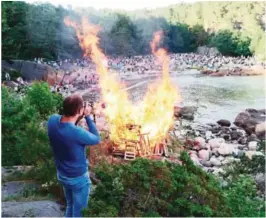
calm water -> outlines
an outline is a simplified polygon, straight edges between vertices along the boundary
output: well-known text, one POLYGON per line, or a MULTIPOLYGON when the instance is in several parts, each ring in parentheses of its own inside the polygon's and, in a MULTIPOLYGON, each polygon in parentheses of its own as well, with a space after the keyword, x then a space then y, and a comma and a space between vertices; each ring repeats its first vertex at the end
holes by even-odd
MULTIPOLYGON (((226 119, 233 121, 239 112, 243 111, 248 108, 261 109, 265 108, 265 76, 255 76, 235 77, 231 76, 225 77, 212 77, 200 75, 197 71, 189 71, 172 78, 173 84, 180 88, 182 99, 182 105, 189 106, 198 106, 198 113, 196 114, 195 121, 199 123, 215 122, 220 119, 226 119)), ((146 89, 146 85, 142 85, 142 86, 130 91, 134 93, 139 92, 143 94, 146 91, 138 91, 146 89)))

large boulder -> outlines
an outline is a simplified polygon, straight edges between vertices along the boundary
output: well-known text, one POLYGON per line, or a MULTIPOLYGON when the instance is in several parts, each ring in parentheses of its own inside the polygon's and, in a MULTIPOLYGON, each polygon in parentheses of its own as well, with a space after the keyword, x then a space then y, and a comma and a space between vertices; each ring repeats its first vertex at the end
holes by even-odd
POLYGON ((201 46, 197 48, 197 53, 201 54, 202 55, 219 55, 220 53, 216 47, 209 47, 205 46, 201 46))
POLYGON ((55 202, 46 200, 47 201, 38 201, 20 202, 10 201, 6 202, 2 202, 2 217, 62 217, 63 213, 60 208, 60 205, 55 202))
POLYGON ((187 120, 192 120, 194 119, 194 115, 197 110, 197 107, 193 106, 187 106, 181 107, 175 106, 175 115, 176 117, 180 117, 187 120))
POLYGON ((265 122, 265 114, 263 110, 247 109, 243 112, 239 113, 235 119, 234 124, 237 126, 242 128, 249 134, 255 133, 256 126, 261 123, 265 122))
POLYGON ((8 70, 10 69, 18 71, 21 75, 24 80, 28 81, 39 80, 43 80, 49 82, 50 84, 54 84, 56 80, 57 72, 54 68, 48 65, 44 64, 42 64, 30 61, 16 60, 8 61, 2 60, 2 69, 8 70))

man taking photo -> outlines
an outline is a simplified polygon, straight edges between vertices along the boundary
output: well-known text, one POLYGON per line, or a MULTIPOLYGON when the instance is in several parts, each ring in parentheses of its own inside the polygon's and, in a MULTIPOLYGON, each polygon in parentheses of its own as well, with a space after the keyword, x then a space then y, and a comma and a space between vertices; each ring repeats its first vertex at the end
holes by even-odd
POLYGON ((88 170, 88 161, 86 158, 86 146, 99 144, 100 140, 100 137, 95 125, 90 116, 92 108, 85 105, 81 96, 77 95, 73 95, 66 98, 63 103, 63 116, 55 114, 50 117, 48 121, 48 133, 55 160, 57 171, 57 176, 59 181, 63 186, 67 204, 65 217, 82 217, 82 209, 86 208, 88 204, 91 183, 88 170), (77 121, 84 117, 90 130, 88 131, 76 125, 77 121))

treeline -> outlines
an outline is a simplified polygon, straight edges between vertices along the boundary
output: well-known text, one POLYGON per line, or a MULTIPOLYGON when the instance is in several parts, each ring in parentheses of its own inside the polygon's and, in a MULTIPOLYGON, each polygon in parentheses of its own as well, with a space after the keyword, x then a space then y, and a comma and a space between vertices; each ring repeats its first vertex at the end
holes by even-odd
POLYGON ((71 8, 56 7, 50 4, 28 4, 24 2, 2 2, 2 50, 4 58, 29 59, 36 57, 41 57, 49 59, 53 59, 77 57, 81 57, 82 53, 79 46, 78 40, 73 29, 64 25, 63 20, 65 16, 78 21, 83 16, 87 17, 91 23, 100 25, 102 29, 100 33, 100 45, 106 54, 111 55, 129 55, 150 54, 150 43, 153 33, 159 30, 164 31, 164 37, 162 45, 167 48, 169 52, 177 53, 182 52, 192 52, 196 51, 197 47, 205 45, 211 47, 215 46, 223 55, 238 56, 245 56, 254 55, 261 59, 265 59, 265 2, 201 2, 190 4, 184 3, 164 8, 153 10, 137 10, 133 12, 106 10, 95 10, 92 8, 78 8, 74 10, 71 8))

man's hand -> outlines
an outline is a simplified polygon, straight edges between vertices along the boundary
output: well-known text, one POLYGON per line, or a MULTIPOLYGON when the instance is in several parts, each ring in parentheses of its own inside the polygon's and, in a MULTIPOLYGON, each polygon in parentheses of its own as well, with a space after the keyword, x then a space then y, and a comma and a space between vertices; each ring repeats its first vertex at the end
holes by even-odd
POLYGON ((84 110, 84 116, 89 116, 92 112, 92 107, 88 105, 87 105, 84 110))

